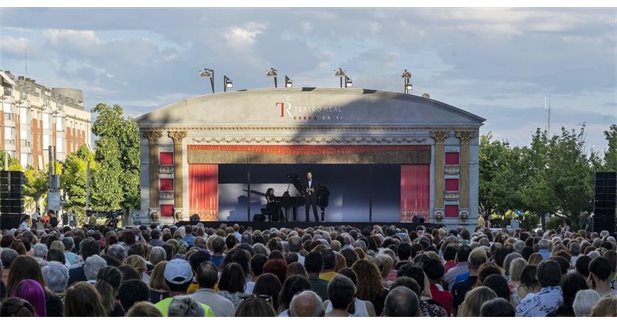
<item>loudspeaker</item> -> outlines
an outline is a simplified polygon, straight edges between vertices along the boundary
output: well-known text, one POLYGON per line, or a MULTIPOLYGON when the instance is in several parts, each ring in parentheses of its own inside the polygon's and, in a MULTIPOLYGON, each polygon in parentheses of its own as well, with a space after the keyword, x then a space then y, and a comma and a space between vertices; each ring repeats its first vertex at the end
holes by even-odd
POLYGON ((20 223, 20 221, 23 215, 21 214, 9 214, 1 213, 0 216, 0 229, 4 230, 5 229, 15 229, 19 227, 20 223))
POLYGON ((592 228, 594 232, 599 232, 603 230, 607 230, 611 233, 615 231, 617 203, 617 173, 613 172, 595 172, 595 185, 593 211, 594 215, 593 219, 592 228))
POLYGON ((19 226, 19 222, 25 211, 24 193, 24 189, 23 189, 25 181, 23 172, 17 171, 0 171, 0 229, 7 229, 16 228, 19 226))

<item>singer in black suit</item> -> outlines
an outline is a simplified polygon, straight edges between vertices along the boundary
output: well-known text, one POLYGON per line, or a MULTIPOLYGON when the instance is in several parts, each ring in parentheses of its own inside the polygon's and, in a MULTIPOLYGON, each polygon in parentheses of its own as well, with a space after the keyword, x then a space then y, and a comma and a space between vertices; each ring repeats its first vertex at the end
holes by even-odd
POLYGON ((309 211, 311 207, 312 207, 316 223, 319 221, 318 215, 317 202, 317 195, 315 189, 317 185, 312 178, 312 172, 307 172, 307 181, 303 184, 304 186, 304 190, 305 206, 306 216, 305 221, 308 222, 309 220, 309 211))

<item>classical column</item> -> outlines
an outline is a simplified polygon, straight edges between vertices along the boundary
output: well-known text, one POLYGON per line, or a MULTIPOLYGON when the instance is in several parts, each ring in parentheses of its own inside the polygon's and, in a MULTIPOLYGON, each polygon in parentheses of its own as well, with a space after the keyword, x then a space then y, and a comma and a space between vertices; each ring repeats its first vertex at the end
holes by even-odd
POLYGON ((174 144, 174 215, 179 212, 183 213, 183 173, 182 166, 183 156, 182 141, 187 135, 186 131, 169 131, 168 136, 173 140, 174 144))
POLYGON ((469 208, 469 186, 470 188, 469 179, 469 161, 470 157, 469 150, 469 143, 471 139, 475 136, 475 131, 467 129, 463 129, 459 130, 456 130, 456 135, 460 140, 460 191, 459 204, 460 210, 468 212, 469 208))
POLYGON ((162 136, 162 132, 157 130, 149 131, 143 132, 143 136, 148 139, 149 145, 149 178, 150 188, 149 186, 150 209, 149 213, 152 213, 154 211, 158 211, 159 207, 159 161, 158 139, 162 136))
POLYGON ((435 153, 435 173, 434 182, 435 194, 434 215, 437 215, 439 211, 443 217, 443 209, 445 208, 444 201, 444 167, 445 153, 444 142, 448 135, 449 131, 446 129, 435 129, 431 131, 431 137, 433 137, 435 142, 434 155, 435 153))

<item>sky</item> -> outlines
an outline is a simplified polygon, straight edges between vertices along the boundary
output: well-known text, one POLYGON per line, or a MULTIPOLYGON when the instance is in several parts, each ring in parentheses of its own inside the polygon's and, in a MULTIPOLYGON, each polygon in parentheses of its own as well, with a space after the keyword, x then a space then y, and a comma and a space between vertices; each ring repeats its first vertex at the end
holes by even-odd
POLYGON ((585 123, 587 132, 587 150, 604 151, 608 145, 602 132, 617 122, 617 8, 192 8, 0 8, 0 69, 24 76, 27 50, 27 76, 47 86, 79 88, 84 91, 86 108, 91 108, 100 102, 122 105, 128 116, 135 117, 182 99, 211 92, 209 80, 198 76, 204 66, 215 70, 217 92, 222 90, 222 76, 227 75, 233 80, 235 89, 273 87, 272 79, 266 76, 266 70, 273 66, 279 73, 279 86, 287 74, 297 87, 339 87, 334 71, 341 66, 353 80, 353 87, 403 92, 403 82, 400 75, 404 68, 412 72, 413 94, 429 93, 432 98, 463 109, 487 119, 480 132, 519 146, 528 145, 534 130, 547 127, 546 97, 551 96, 551 133, 556 135, 561 127, 578 130, 585 123))

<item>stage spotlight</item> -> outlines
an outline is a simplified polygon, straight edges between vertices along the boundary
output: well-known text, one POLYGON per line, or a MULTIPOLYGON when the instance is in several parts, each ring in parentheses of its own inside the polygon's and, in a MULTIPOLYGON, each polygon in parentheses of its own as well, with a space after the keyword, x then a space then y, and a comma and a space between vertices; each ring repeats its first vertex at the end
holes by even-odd
POLYGON ((276 89, 277 87, 277 70, 271 67, 266 73, 266 76, 269 77, 273 77, 274 81, 274 85, 276 89))
POLYGON ((227 88, 233 88, 233 81, 226 76, 224 76, 224 92, 226 92, 227 88))
POLYGON ((410 90, 412 89, 412 85, 410 81, 411 75, 411 74, 407 69, 403 69, 405 70, 401 73, 401 77, 403 78, 404 82, 404 92, 405 94, 409 94, 410 90))
POLYGON ((205 68, 200 72, 200 76, 205 78, 209 78, 210 80, 211 85, 212 93, 214 93, 214 71, 213 69, 205 68))

